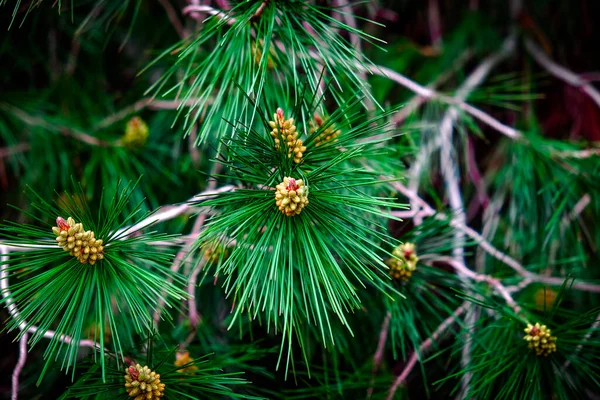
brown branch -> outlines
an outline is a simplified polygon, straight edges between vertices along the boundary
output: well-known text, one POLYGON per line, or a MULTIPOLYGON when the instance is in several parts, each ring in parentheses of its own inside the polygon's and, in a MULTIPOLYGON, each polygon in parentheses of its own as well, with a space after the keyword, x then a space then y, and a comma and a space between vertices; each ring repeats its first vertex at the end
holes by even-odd
POLYGON ((85 143, 95 146, 108 147, 116 145, 114 144, 103 141, 86 133, 69 127, 61 126, 57 126, 47 122, 41 118, 34 116, 32 116, 17 108, 3 102, 0 107, 11 112, 24 123, 31 126, 41 127, 49 130, 50 131, 58 132, 71 137, 85 143))
POLYGON ((389 329, 389 325, 391 318, 391 313, 392 312, 388 311, 384 319, 380 332, 377 349, 373 357, 372 379, 371 380, 370 386, 367 392, 367 397, 369 398, 372 396, 375 377, 383 358, 383 354, 385 346, 387 339, 389 329))
POLYGON ((395 393, 399 386, 405 382, 408 376, 416 364, 420 356, 430 349, 434 342, 439 339, 442 334, 447 330, 456 319, 460 315, 467 309, 467 303, 465 302, 452 313, 447 319, 442 322, 429 338, 422 342, 418 350, 413 352, 406 365, 400 375, 397 376, 389 390, 386 400, 393 400, 395 393))
POLYGON ((497 279, 489 275, 481 274, 475 272, 471 270, 463 264, 454 259, 449 257, 429 255, 424 255, 420 257, 425 263, 431 265, 431 263, 426 261, 440 261, 448 264, 453 267, 458 274, 477 282, 484 282, 494 289, 499 295, 503 297, 508 306, 512 308, 515 313, 519 315, 521 311, 521 307, 516 302, 513 298, 510 291, 497 279))
POLYGON ((27 357, 27 350, 28 332, 24 332, 19 342, 19 356, 18 361, 13 371, 12 378, 12 389, 11 400, 18 400, 19 382, 19 377, 22 370, 25 364, 27 357))
POLYGON ((525 39, 525 47, 531 56, 535 59, 537 63, 549 72, 549 73, 562 80, 569 85, 580 88, 585 93, 600 107, 600 93, 585 79, 565 68, 553 61, 530 39, 525 39))
POLYGON ((0 160, 6 157, 8 157, 18 153, 27 151, 32 147, 27 143, 19 143, 15 145, 3 148, 0 148, 0 160))
POLYGON ((158 1, 164 9, 172 25, 176 31, 179 36, 183 39, 186 37, 183 26, 177 15, 175 8, 171 4, 169 0, 158 0, 158 1))
MULTIPOLYGON (((473 53, 469 50, 465 50, 455 61, 450 69, 441 74, 431 83, 425 88, 433 90, 442 85, 453 76, 456 71, 464 66, 464 65, 471 57, 473 53)), ((392 122, 397 125, 403 122, 417 109, 428 100, 428 98, 417 95, 407 103, 396 113, 392 116, 392 122)))

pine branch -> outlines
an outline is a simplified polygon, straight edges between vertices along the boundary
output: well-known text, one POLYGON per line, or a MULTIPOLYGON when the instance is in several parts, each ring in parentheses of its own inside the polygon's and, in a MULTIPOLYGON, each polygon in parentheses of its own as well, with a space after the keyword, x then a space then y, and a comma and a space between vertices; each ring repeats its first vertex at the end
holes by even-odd
MULTIPOLYGON (((512 286, 506 288, 509 293, 523 289, 530 284, 535 283, 543 283, 555 286, 561 286, 564 282, 566 278, 544 276, 530 272, 520 263, 512 257, 504 253, 485 240, 478 232, 466 225, 464 225, 452 220, 448 223, 454 228, 462 231, 477 243, 485 252, 513 269, 523 280, 516 286, 512 286)), ((436 213, 434 209, 414 192, 407 188, 399 182, 393 182, 393 186, 410 200, 418 204, 421 210, 417 212, 424 217, 433 217, 440 220, 448 220, 448 216, 441 213, 436 213)), ((573 289, 595 293, 600 292, 600 284, 584 282, 575 282, 571 285, 573 289)), ((392 211, 391 214, 397 217, 409 218, 412 215, 416 215, 415 211, 411 210, 409 212, 401 211, 392 211)), ((587 199, 585 196, 578 202, 577 210, 581 210, 587 199)))

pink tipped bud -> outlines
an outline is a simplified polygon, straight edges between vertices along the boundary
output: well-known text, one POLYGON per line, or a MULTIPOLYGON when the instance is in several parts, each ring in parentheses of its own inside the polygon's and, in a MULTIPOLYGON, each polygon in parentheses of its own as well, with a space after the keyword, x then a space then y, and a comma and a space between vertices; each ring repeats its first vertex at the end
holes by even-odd
POLYGON ((283 120, 284 118, 284 113, 282 109, 283 108, 277 108, 276 113, 279 118, 279 119, 283 120))
POLYGON ((58 227, 62 230, 68 230, 71 228, 64 218, 60 217, 57 217, 56 222, 58 227))
POLYGON ((128 368, 128 370, 129 374, 133 380, 138 380, 139 378, 139 373, 135 367, 132 366, 128 368))
POLYGON ((535 326, 533 326, 529 333, 532 336, 537 336, 539 333, 539 329, 535 326))
POLYGON ((323 124, 323 120, 319 115, 315 113, 314 116, 314 118, 317 124, 320 126, 323 124))
POLYGON ((412 250, 404 250, 404 257, 408 259, 409 258, 412 256, 413 252, 412 250))
POLYGON ((287 190, 290 191, 297 191, 299 187, 298 186, 295 179, 294 178, 290 178, 288 181, 287 190))

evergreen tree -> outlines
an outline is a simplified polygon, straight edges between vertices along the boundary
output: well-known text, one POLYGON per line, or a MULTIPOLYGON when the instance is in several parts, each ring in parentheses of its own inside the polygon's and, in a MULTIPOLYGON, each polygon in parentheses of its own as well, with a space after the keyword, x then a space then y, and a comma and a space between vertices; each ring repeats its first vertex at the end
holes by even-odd
MULTIPOLYGON (((597 398, 600 386, 600 273, 593 267, 598 263, 600 194, 596 121, 600 121, 600 92, 593 86, 594 74, 576 74, 559 63, 570 45, 560 30, 577 39, 592 28, 588 2, 512 0, 506 4, 452 1, 350 3, 344 0, 132 1, 127 0, 43 1, 0 0, 1 45, 0 106, 0 277, 3 353, 0 392, 13 399, 385 398, 550 399, 597 398), (557 14, 582 24, 551 23, 557 14), (426 34, 410 32, 417 24, 426 34)), ((589 71, 598 66, 595 53, 579 63, 589 71)))

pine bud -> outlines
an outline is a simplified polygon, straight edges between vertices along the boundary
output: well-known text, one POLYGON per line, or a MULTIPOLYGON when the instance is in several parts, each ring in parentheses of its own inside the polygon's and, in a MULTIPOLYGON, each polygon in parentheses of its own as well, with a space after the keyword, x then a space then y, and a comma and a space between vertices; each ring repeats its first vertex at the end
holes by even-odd
POLYGON ((107 323, 104 324, 104 328, 103 333, 100 329, 100 324, 96 324, 94 321, 85 331, 87 338, 94 340, 97 340, 94 338, 99 338, 102 333, 104 342, 108 342, 111 340, 112 334, 110 329, 110 325, 107 323))
POLYGON ((556 351, 556 337, 551 336, 551 330, 546 327, 546 325, 541 325, 537 322, 535 325, 527 324, 527 326, 524 330, 526 334, 524 338, 528 343, 528 347, 535 350, 537 356, 543 355, 545 357, 556 351))
POLYGON ((147 366, 141 367, 138 363, 135 366, 131 366, 126 369, 125 381, 125 385, 128 395, 136 400, 157 400, 164 395, 165 384, 160 382, 160 375, 152 371, 147 366))
POLYGON ((141 118, 136 116, 132 118, 127 122, 125 132, 122 138, 122 144, 126 147, 133 149, 134 148, 139 148, 143 147, 146 143, 147 139, 149 135, 149 130, 147 125, 141 118))
POLYGON ((225 247, 221 241, 216 240, 211 243, 207 243, 204 249, 204 257, 209 264, 214 264, 218 263, 220 259, 224 260, 228 257, 229 253, 228 249, 225 247))
POLYGON ((542 311, 542 310, 551 308, 558 294, 553 290, 549 288, 540 288, 535 292, 534 299, 535 305, 538 310, 542 311))
POLYGON ((275 142, 275 148, 279 149, 282 140, 288 143, 288 157, 293 157, 295 163, 299 164, 302 160, 303 154, 306 150, 302 140, 298 138, 298 133, 294 124, 294 119, 292 118, 285 120, 283 109, 278 108, 276 113, 274 115, 274 121, 269 121, 269 124, 272 129, 270 133, 275 142))
MULTIPOLYGON (((323 144, 336 141, 341 132, 334 124, 330 124, 317 135, 315 139, 315 144, 317 147, 323 144)), ((314 122, 312 121, 309 122, 310 129, 309 130, 312 135, 327 122, 327 117, 324 119, 319 116, 320 115, 314 114, 314 122)))
POLYGON ((299 180, 289 177, 285 177, 282 183, 276 186, 275 198, 277 207, 287 216, 299 215, 303 208, 309 203, 308 198, 308 187, 305 186, 303 180, 299 179, 299 180))
MULTIPOLYGON (((264 46, 263 40, 259 40, 259 42, 253 41, 252 46, 252 53, 254 56, 255 62, 258 66, 260 64, 262 56, 262 49, 264 46)), ((270 48, 269 54, 267 57, 267 69, 270 70, 275 69, 276 65, 273 59, 274 52, 272 48, 270 48)))
POLYGON ((66 220, 59 216, 56 221, 58 226, 52 228, 53 233, 57 236, 56 240, 59 246, 65 250, 70 252, 70 255, 75 257, 83 264, 95 265, 96 261, 104 258, 103 248, 103 241, 95 238, 94 232, 90 231, 85 231, 81 223, 77 223, 70 217, 66 220))
POLYGON ((390 268, 389 274, 395 279, 408 280, 416 269, 416 266, 419 259, 416 254, 416 248, 415 244, 407 242, 396 247, 392 253, 396 258, 391 258, 386 261, 386 263, 390 268))
MULTIPOLYGON (((176 353, 176 360, 174 363, 175 366, 180 367, 184 365, 188 364, 194 361, 194 359, 189 356, 189 352, 185 351, 187 352, 180 352, 176 353)), ((194 365, 190 365, 188 366, 177 370, 177 372, 192 372, 198 370, 198 366, 194 365)))

